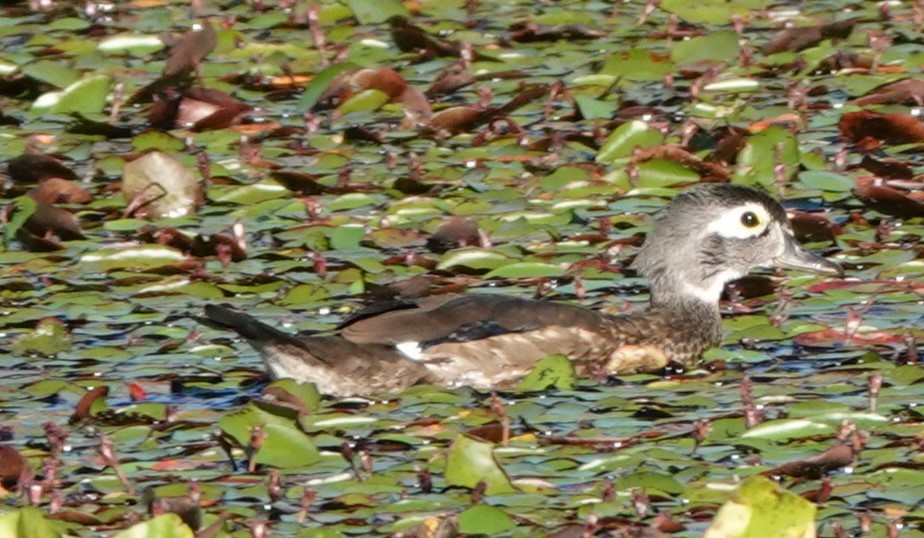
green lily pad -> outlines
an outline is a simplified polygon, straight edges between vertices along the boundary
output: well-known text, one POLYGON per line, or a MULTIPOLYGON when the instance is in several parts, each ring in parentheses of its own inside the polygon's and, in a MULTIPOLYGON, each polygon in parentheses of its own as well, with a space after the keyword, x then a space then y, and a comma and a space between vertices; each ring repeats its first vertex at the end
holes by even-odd
POLYGON ((465 435, 458 435, 449 448, 444 479, 450 484, 474 489, 481 481, 487 485, 485 492, 489 495, 515 492, 509 478, 495 457, 493 443, 478 440, 465 435))
POLYGON ((115 535, 114 538, 194 538, 195 534, 190 527, 183 522, 177 514, 171 513, 166 513, 139 524, 134 525, 123 531, 115 535))
POLYGON ((545 390, 552 387, 563 390, 567 390, 573 388, 576 382, 577 375, 573 363, 566 356, 558 354, 546 357, 537 362, 530 371, 516 386, 517 390, 536 391, 545 390))
POLYGON ((512 518, 502 510, 494 506, 482 505, 475 505, 463 511, 459 514, 459 532, 463 534, 471 534, 494 535, 508 530, 516 526, 512 518))

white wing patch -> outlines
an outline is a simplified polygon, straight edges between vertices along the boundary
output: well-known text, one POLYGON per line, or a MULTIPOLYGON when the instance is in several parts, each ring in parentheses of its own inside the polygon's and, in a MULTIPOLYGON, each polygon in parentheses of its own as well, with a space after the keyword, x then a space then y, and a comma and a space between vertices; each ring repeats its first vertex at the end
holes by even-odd
POLYGON ((749 202, 729 209, 719 217, 710 222, 705 229, 706 234, 717 234, 725 238, 745 239, 760 236, 771 222, 771 218, 766 208, 760 204, 749 202), (749 212, 757 216, 757 226, 747 227, 742 221, 742 216, 749 212))
POLYGON ((423 350, 420 345, 420 343, 411 341, 412 342, 403 342, 395 345, 396 349, 411 360, 418 361, 422 360, 424 357, 423 350))

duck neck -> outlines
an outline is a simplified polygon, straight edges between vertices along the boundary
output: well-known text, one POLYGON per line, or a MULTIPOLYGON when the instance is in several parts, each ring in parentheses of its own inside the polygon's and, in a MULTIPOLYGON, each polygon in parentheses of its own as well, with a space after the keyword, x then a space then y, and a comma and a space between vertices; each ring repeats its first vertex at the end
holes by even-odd
POLYGON ((706 286, 697 285, 686 282, 667 282, 662 279, 652 280, 650 302, 651 309, 669 312, 681 319, 696 319, 701 324, 714 319, 717 326, 720 319, 719 300, 724 287, 724 282, 716 281, 706 286))

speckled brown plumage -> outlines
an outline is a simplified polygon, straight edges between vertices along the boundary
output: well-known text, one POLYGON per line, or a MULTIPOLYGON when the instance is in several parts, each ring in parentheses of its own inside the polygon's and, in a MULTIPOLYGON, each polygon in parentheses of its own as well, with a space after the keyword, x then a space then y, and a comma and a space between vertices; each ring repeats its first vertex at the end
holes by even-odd
POLYGON ((782 208, 768 195, 745 186, 701 185, 678 196, 657 219, 634 264, 651 282, 651 303, 647 308, 615 316, 572 305, 489 294, 446 295, 380 303, 347 319, 333 335, 289 335, 241 313, 219 306, 206 307, 206 315, 214 322, 236 330, 259 352, 271 376, 316 382, 323 392, 335 395, 367 394, 400 390, 417 383, 484 388, 509 386, 527 374, 537 361, 551 354, 564 354, 573 361, 580 376, 593 377, 663 369, 670 361, 687 364, 700 360, 703 352, 721 342, 721 323, 718 302, 724 284, 759 266, 775 265, 831 274, 840 273, 837 265, 804 250, 794 239, 782 208))

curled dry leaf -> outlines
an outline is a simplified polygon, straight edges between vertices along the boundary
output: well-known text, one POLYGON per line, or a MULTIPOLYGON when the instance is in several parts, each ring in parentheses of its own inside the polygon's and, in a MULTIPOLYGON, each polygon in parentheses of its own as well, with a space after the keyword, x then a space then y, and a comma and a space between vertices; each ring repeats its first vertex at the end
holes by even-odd
POLYGON ((312 196, 322 194, 328 192, 329 188, 317 182, 320 176, 288 170, 276 170, 270 173, 270 177, 292 191, 304 195, 312 196))
POLYGON ((139 239, 146 242, 160 244, 172 247, 188 255, 199 257, 212 257, 227 258, 232 261, 241 261, 247 258, 247 254, 241 243, 225 233, 220 233, 211 235, 189 234, 175 228, 144 228, 139 231, 139 239))
MULTIPOLYGON (((843 330, 830 328, 799 334, 794 339, 795 344, 806 347, 829 348, 841 346, 848 340, 848 336, 843 330)), ((904 335, 879 331, 881 332, 856 333, 850 336, 849 341, 856 346, 892 345, 904 342, 904 335)))
POLYGON ((914 171, 907 163, 892 159, 877 159, 865 154, 859 165, 862 168, 879 177, 890 179, 912 179, 914 176, 914 171))
POLYGON ((816 479, 832 471, 851 465, 856 457, 856 453, 851 445, 843 443, 839 443, 819 454, 806 458, 786 463, 763 473, 765 475, 783 475, 800 478, 816 479))
POLYGON ((320 109, 336 106, 358 93, 367 90, 377 90, 388 96, 390 102, 398 102, 402 103, 407 114, 415 118, 428 119, 432 115, 429 103, 423 93, 409 85, 405 79, 394 69, 386 67, 376 69, 368 68, 340 73, 324 90, 318 98, 315 108, 320 109))
POLYGON ((425 93, 427 97, 432 98, 453 93, 457 90, 467 86, 474 82, 474 78, 470 70, 460 63, 456 63, 443 71, 437 76, 435 80, 425 93))
POLYGON ((52 177, 40 183, 38 187, 34 190, 30 194, 35 200, 49 204, 58 203, 72 203, 83 204, 88 203, 94 199, 91 194, 87 191, 72 181, 56 177, 52 177))
POLYGON ((51 251, 63 248, 58 240, 77 240, 85 238, 82 231, 80 220, 69 211, 41 201, 36 201, 35 210, 17 231, 16 237, 29 251, 51 251))
POLYGON ((827 219, 824 215, 799 211, 794 211, 789 216, 790 223, 796 237, 803 243, 827 241, 834 242, 839 229, 827 219))
POLYGON ((382 92, 389 96, 390 100, 393 100, 401 95, 408 85, 404 78, 395 70, 387 67, 383 67, 378 69, 362 69, 354 73, 349 80, 350 86, 355 90, 363 90, 374 89, 382 92))
POLYGON ((438 132, 443 130, 453 133, 458 133, 467 131, 477 126, 490 120, 492 116, 489 110, 474 106, 459 106, 445 109, 434 114, 428 126, 431 129, 438 132))
POLYGON ((924 143, 924 124, 917 118, 908 114, 896 113, 888 114, 866 111, 844 113, 839 123, 841 137, 848 142, 859 142, 866 138, 873 138, 891 144, 924 143))
POLYGON ((860 106, 866 106, 876 104, 903 104, 920 106, 924 105, 924 80, 917 78, 908 78, 883 85, 875 88, 863 96, 853 100, 851 103, 860 106))
POLYGON ((452 216, 437 229, 427 240, 427 248, 434 252, 443 252, 459 246, 471 246, 480 244, 479 230, 477 224, 471 219, 467 217, 457 216, 452 216))
POLYGON ((185 32, 178 42, 171 50, 163 71, 163 77, 168 78, 186 75, 194 71, 202 61, 215 47, 217 43, 217 35, 211 24, 206 23, 200 27, 191 29, 185 32))
POLYGON ((15 488, 22 477, 30 471, 27 461, 15 448, 7 445, 0 445, 0 486, 7 490, 15 488))
POLYGON ((166 217, 177 217, 194 213, 202 198, 201 186, 195 174, 183 165, 165 153, 154 151, 126 164, 123 171, 122 189, 129 204, 125 214, 133 214, 156 219, 166 217))
POLYGON ((924 203, 918 200, 909 197, 897 190, 889 187, 870 185, 860 185, 853 190, 855 196, 863 202, 864 206, 886 215, 906 219, 924 216, 924 203))
POLYGON ((137 91, 125 103, 129 105, 151 101, 154 97, 167 91, 171 88, 181 88, 189 86, 192 82, 192 75, 204 59, 215 47, 217 43, 217 35, 212 25, 207 23, 199 27, 191 29, 186 32, 178 39, 167 37, 162 39, 170 50, 164 69, 160 77, 137 91))
POLYGON ((591 40, 606 37, 607 33, 599 30, 594 30, 580 25, 570 24, 546 25, 526 21, 511 24, 509 37, 512 41, 524 43, 565 40, 570 41, 591 40))
POLYGON ((434 37, 429 34, 421 28, 412 24, 405 16, 395 15, 388 19, 392 39, 400 50, 404 52, 420 52, 423 57, 457 56, 461 55, 461 47, 456 43, 434 37))
POLYGON ((251 111, 252 107, 219 90, 204 88, 187 89, 176 110, 175 127, 190 128, 195 131, 222 129, 234 124, 242 114, 251 111))
POLYGON ((106 385, 98 386, 86 392, 76 404, 74 412, 71 417, 70 422, 72 423, 91 418, 91 408, 95 401, 104 398, 108 395, 109 389, 106 385))
POLYGON ((831 55, 821 61, 816 69, 816 72, 835 72, 850 69, 868 69, 872 67, 873 63, 873 57, 858 54, 850 51, 839 51, 831 55))
POLYGON ((53 178, 57 178, 73 180, 78 178, 72 170, 57 159, 51 156, 33 153, 26 153, 10 160, 7 165, 7 171, 13 182, 30 184, 53 178))
POLYGON ((720 132, 714 151, 705 159, 708 161, 729 164, 735 164, 737 160, 737 155, 746 147, 747 141, 748 131, 744 129, 733 127, 728 127, 720 132))
POLYGON ((549 87, 544 85, 535 85, 526 88, 505 104, 498 107, 462 106, 449 108, 434 114, 429 124, 426 126, 428 130, 436 132, 447 131, 454 134, 468 131, 478 126, 507 115, 524 106, 544 96, 548 95, 549 87))
POLYGON ((797 52, 813 46, 825 39, 845 39, 850 35, 858 19, 852 18, 846 20, 822 25, 787 28, 776 34, 773 39, 760 49, 763 54, 768 55, 786 51, 797 52))
POLYGON ((431 294, 432 285, 429 279, 424 276, 417 276, 390 283, 386 285, 380 285, 373 283, 369 283, 365 286, 374 298, 379 300, 402 299, 415 299, 427 296, 431 294))
POLYGON ((714 163, 703 160, 679 146, 673 145, 663 145, 654 147, 640 149, 633 155, 632 160, 636 164, 647 161, 659 159, 671 161, 687 168, 699 174, 704 180, 719 181, 730 181, 731 173, 724 167, 714 163))

